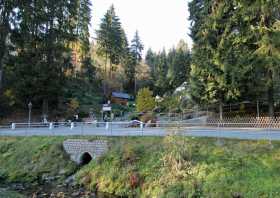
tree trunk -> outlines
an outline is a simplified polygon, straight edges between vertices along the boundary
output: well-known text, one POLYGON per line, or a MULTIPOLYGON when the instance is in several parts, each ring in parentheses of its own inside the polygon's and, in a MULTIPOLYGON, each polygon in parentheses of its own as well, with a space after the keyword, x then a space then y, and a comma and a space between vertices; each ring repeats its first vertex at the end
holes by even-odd
POLYGON ((273 90, 273 86, 269 88, 268 91, 268 99, 269 113, 269 117, 274 117, 274 103, 273 90))
POLYGON ((106 53, 105 66, 104 71, 105 69, 105 78, 106 80, 107 72, 107 64, 108 58, 108 54, 106 53))
POLYGON ((137 95, 137 79, 135 74, 134 76, 134 90, 135 98, 137 95))
POLYGON ((106 56, 105 61, 104 73, 103 86, 103 94, 106 95, 107 89, 106 85, 107 81, 107 67, 108 55, 106 52, 106 54, 105 58, 106 56))
POLYGON ((269 71, 269 78, 267 94, 268 97, 269 117, 274 117, 274 90, 273 79, 273 75, 272 71, 269 71))
POLYGON ((257 118, 261 117, 260 116, 260 111, 259 104, 259 100, 257 100, 257 118))
MULTIPOLYGON (((7 32, 3 34, 3 31, 0 35, 2 37, 3 35, 3 38, 1 38, 0 45, 1 45, 0 56, 0 94, 2 93, 3 83, 2 85, 3 81, 3 59, 4 59, 7 48, 6 45, 6 41, 8 33, 9 32, 7 32)), ((1 25, 0 28, 1 30, 1 25)))
POLYGON ((47 99, 43 99, 42 109, 42 113, 43 117, 44 115, 48 115, 48 100, 47 99))
POLYGON ((110 61, 109 75, 109 79, 112 79, 112 62, 110 61))
POLYGON ((0 62, 0 97, 2 93, 2 84, 3 78, 2 80, 3 76, 3 73, 1 59, 0 62))

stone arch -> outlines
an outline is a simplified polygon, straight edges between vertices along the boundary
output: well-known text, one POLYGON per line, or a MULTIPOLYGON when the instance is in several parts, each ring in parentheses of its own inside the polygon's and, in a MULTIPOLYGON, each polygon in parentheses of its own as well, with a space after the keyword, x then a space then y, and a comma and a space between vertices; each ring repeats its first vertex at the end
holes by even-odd
POLYGON ((93 158, 94 160, 94 157, 88 152, 84 152, 81 156, 79 162, 80 160, 80 165, 86 165, 90 163, 93 158))

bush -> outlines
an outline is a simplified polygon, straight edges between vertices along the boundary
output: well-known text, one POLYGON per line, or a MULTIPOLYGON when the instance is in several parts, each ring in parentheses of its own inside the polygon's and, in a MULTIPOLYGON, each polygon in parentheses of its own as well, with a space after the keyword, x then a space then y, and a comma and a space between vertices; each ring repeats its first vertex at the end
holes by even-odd
POLYGON ((138 112, 147 112, 152 111, 155 107, 155 99, 154 99, 152 91, 151 91, 147 88, 142 88, 144 89, 140 89, 137 95, 136 104, 136 108, 138 112))
POLYGON ((148 123, 150 120, 152 124, 153 122, 153 124, 156 123, 157 120, 155 115, 151 113, 144 113, 146 114, 142 115, 140 120, 145 123, 148 123))

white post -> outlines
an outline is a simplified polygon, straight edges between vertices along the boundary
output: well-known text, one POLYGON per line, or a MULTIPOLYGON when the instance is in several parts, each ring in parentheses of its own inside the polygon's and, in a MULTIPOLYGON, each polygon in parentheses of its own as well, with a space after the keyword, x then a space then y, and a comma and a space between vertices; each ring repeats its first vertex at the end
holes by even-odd
POLYGON ((140 126, 142 134, 143 137, 143 132, 144 124, 142 121, 140 124, 140 126))
POLYGON ((16 126, 16 124, 14 123, 12 123, 11 128, 13 130, 15 130, 16 126))
POLYGON ((70 129, 73 130, 74 128, 74 124, 75 123, 71 122, 71 126, 70 129))
POLYGON ((49 127, 50 130, 54 129, 53 128, 53 124, 54 123, 50 122, 49 127))
POLYGON ((109 122, 106 122, 106 130, 109 130, 109 122))

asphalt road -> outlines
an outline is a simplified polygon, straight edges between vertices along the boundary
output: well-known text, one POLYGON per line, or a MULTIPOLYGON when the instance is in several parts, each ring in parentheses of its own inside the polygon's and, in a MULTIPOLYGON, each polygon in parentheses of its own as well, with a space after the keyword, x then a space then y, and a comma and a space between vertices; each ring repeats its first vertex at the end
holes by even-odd
POLYGON ((48 128, 19 128, 12 130, 8 128, 4 128, 0 129, 0 136, 74 136, 78 135, 95 136, 164 136, 169 134, 178 132, 183 135, 195 137, 213 137, 230 138, 239 139, 262 140, 264 139, 269 140, 280 140, 280 130, 258 129, 232 128, 209 128, 201 127, 167 128, 145 128, 143 129, 137 128, 115 127, 107 129, 103 126, 102 127, 84 126, 77 126, 72 129, 69 127, 61 126, 51 130, 48 128))

